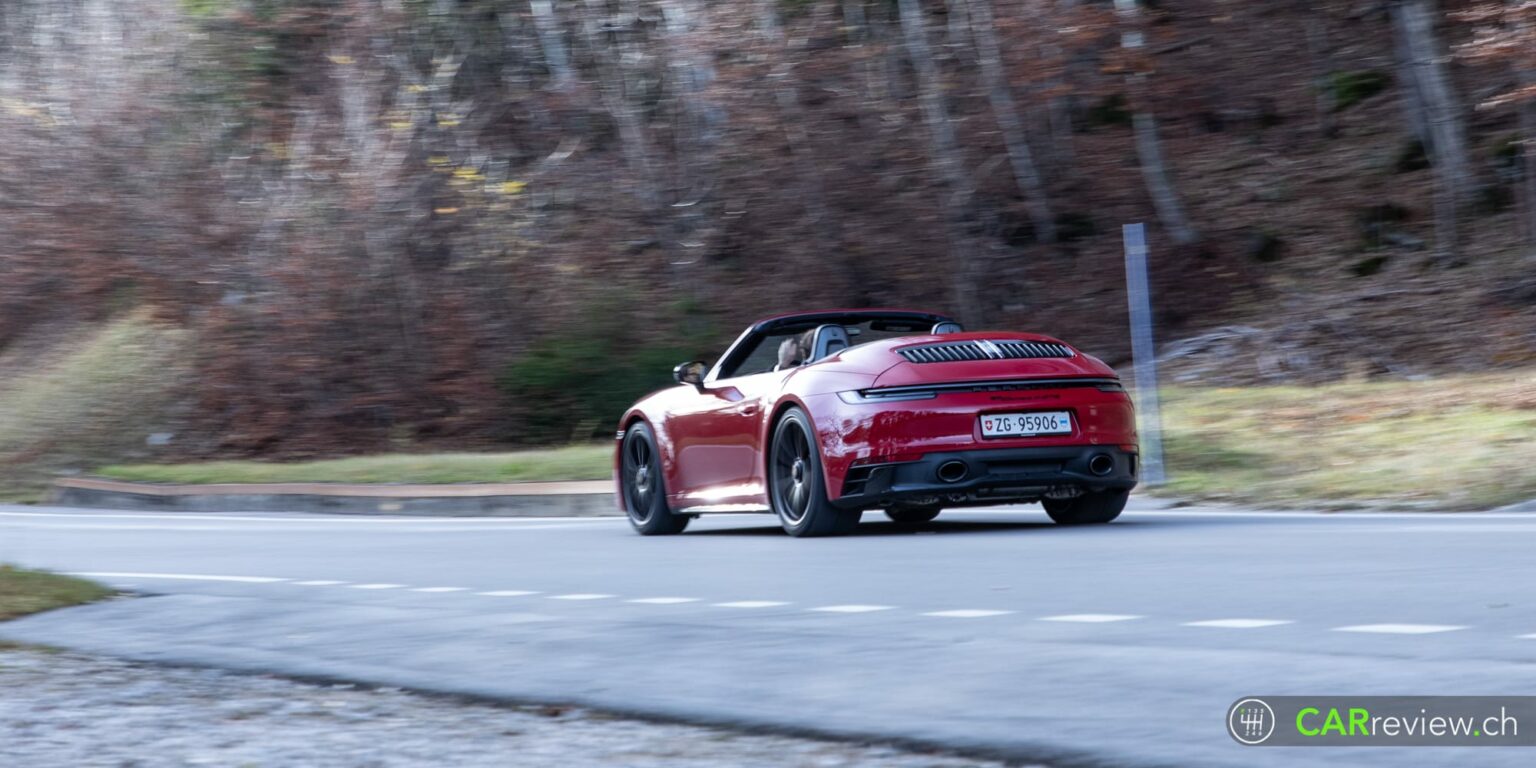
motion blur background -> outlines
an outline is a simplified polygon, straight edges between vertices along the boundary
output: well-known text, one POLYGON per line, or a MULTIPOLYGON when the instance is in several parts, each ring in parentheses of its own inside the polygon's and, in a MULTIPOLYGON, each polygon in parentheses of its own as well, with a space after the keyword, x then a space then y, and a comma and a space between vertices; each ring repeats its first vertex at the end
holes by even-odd
MULTIPOLYGON (((1120 224, 1148 221, 1157 330, 1168 381, 1170 460, 1179 492, 1219 496, 1272 486, 1269 501, 1288 495, 1488 506, 1536 494, 1536 257, 1535 133, 1536 13, 1529 4, 1415 0, 1323 2, 996 0, 7 0, 0 2, 0 496, 34 499, 49 479, 123 461, 290 460, 392 452, 526 448, 604 437, 630 399, 669 382, 672 364, 711 357, 756 316, 826 306, 909 306, 951 312, 970 325, 1054 333, 1119 367, 1130 362, 1120 224)), ((605 477, 604 447, 555 475, 605 477)))

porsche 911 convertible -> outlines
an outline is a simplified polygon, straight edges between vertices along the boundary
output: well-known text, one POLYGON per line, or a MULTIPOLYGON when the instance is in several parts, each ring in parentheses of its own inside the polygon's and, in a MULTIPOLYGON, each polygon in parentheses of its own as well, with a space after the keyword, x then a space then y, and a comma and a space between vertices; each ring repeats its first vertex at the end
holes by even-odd
POLYGON ((880 508, 897 524, 921 524, 933 520, 943 508, 1039 502, 1054 522, 1072 525, 1106 523, 1118 517, 1137 481, 1137 440, 1133 407, 1115 372, 1102 362, 1051 336, 1013 332, 967 332, 951 318, 927 312, 888 310, 832 310, 771 317, 751 325, 712 366, 692 361, 675 367, 677 385, 644 397, 621 417, 615 461, 618 500, 636 531, 646 535, 676 534, 699 514, 719 512, 772 512, 792 536, 836 535, 852 531, 866 510, 880 508))

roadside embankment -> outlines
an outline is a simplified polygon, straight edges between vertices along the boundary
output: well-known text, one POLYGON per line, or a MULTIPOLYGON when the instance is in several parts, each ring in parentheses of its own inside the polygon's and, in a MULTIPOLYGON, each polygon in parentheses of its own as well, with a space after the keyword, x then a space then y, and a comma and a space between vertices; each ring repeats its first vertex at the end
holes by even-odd
POLYGON ((73 478, 56 481, 49 502, 63 506, 181 512, 300 512, 338 514, 389 514, 412 515, 538 517, 549 516, 572 517, 619 515, 611 481, 391 485, 387 484, 295 483, 170 485, 86 478, 73 478))

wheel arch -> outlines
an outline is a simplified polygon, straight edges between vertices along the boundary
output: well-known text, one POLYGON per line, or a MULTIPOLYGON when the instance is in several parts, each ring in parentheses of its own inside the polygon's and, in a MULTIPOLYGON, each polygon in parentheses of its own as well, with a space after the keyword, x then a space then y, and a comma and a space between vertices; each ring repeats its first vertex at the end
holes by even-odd
POLYGON ((628 513, 629 511, 623 486, 622 453, 625 438, 636 424, 644 424, 654 437, 659 458, 663 464, 662 468, 664 480, 669 481, 666 477, 672 463, 662 447, 665 442, 654 421, 639 408, 632 408, 621 417, 619 431, 616 437, 613 458, 613 476, 616 504, 620 511, 628 513))
POLYGON ((779 424, 790 409, 798 409, 808 421, 812 437, 816 444, 816 454, 821 467, 821 477, 824 491, 829 498, 835 498, 828 485, 829 478, 825 446, 822 445, 822 437, 811 408, 797 396, 788 393, 776 403, 765 420, 764 430, 760 444, 762 448, 759 458, 764 485, 764 496, 771 498, 771 492, 769 488, 772 441, 779 424))

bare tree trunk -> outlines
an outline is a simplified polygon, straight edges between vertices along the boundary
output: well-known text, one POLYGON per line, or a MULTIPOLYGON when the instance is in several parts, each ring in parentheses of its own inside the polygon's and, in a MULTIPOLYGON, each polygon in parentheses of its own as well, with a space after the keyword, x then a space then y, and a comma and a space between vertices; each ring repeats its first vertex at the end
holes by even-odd
POLYGON ((961 0, 960 5, 969 12, 983 80, 988 91, 990 103, 1006 145, 1016 181, 1024 194, 1038 241, 1053 244, 1056 239, 1054 223, 1045 186, 1037 167, 1027 139, 1027 133, 1015 107, 1009 82, 1002 64, 1000 47, 995 34, 991 0, 961 0))
POLYGON ((662 0, 665 35, 665 47, 671 88, 681 113, 674 132, 679 177, 677 202, 690 206, 706 197, 714 182, 713 170, 716 117, 704 102, 703 92, 706 84, 713 79, 713 71, 694 50, 691 35, 695 8, 685 0, 662 0))
MULTIPOLYGON (((1521 157, 1522 203, 1522 217, 1530 251, 1528 259, 1536 262, 1536 100, 1528 98, 1519 104, 1520 135, 1523 142, 1521 157)), ((1536 72, 1525 70, 1519 73, 1519 81, 1528 87, 1536 84, 1536 72)))
POLYGON ((835 243, 836 234, 833 220, 828 211, 822 170, 812 162, 809 153, 812 147, 812 140, 806 128, 807 123, 800 101, 798 85, 793 78, 783 33, 783 28, 778 16, 778 0, 758 0, 759 27, 764 37, 774 48, 780 62, 770 73, 769 78, 773 85, 780 114, 779 121, 789 142, 789 150, 796 174, 803 186, 803 198, 807 219, 819 226, 829 246, 835 243))
POLYGON ((1402 0, 1393 6, 1393 16, 1402 44, 1400 50, 1407 55, 1431 141, 1426 148, 1431 150, 1437 165, 1441 166, 1458 195, 1463 195, 1471 191, 1473 180, 1460 107, 1445 69, 1444 59, 1436 40, 1434 28, 1437 14, 1432 0, 1402 0))
POLYGON ((1413 61, 1413 57, 1406 44, 1405 38, 1394 30, 1393 38, 1395 55, 1397 62, 1398 79, 1401 84, 1399 91, 1399 101, 1404 117, 1414 136, 1424 148, 1427 155, 1432 155, 1434 139, 1413 61))
POLYGON ((1420 124, 1424 125, 1431 140, 1425 145, 1435 171, 1436 185, 1435 206, 1437 258, 1444 262, 1455 261, 1459 248, 1457 213, 1458 203, 1472 192, 1473 180, 1465 135, 1460 116, 1460 111, 1447 76, 1434 34, 1436 11, 1432 0, 1401 0, 1392 6, 1392 15, 1399 42, 1398 49, 1410 64, 1411 82, 1423 114, 1420 124))
MULTIPOLYGON (((1079 53, 1066 51, 1052 36, 1041 54, 1059 67, 1058 73, 1047 82, 1047 89, 1058 94, 1050 99, 1047 114, 1052 140, 1050 159, 1057 177, 1079 178, 1081 172, 1076 162, 1074 114, 1078 100, 1073 92, 1078 80, 1076 73, 1087 68, 1079 53)), ((1035 0, 1036 13, 1045 16, 1053 15, 1071 17, 1077 13, 1078 0, 1035 0)), ((1056 25, 1070 25, 1075 20, 1067 18, 1056 25)))
MULTIPOLYGON (((1186 246, 1198 242, 1199 237, 1186 216, 1176 189, 1168 174, 1167 165, 1164 159, 1156 119, 1145 93, 1145 74, 1130 74, 1127 85, 1133 92, 1134 109, 1133 126, 1141 171, 1159 219, 1176 244, 1186 246)), ((1136 27, 1139 14, 1137 0, 1115 0, 1117 12, 1127 23, 1128 30, 1122 34, 1122 47, 1133 50, 1143 47, 1143 35, 1136 27)))
POLYGON ((1199 241, 1199 234, 1193 228, 1185 214, 1178 194, 1168 175, 1166 164, 1162 154, 1158 128, 1155 116, 1147 109, 1137 110, 1133 117, 1135 138, 1142 173, 1160 220, 1175 242, 1180 245, 1189 245, 1199 241))
POLYGON ((660 196, 656 188, 649 146, 638 108, 627 95, 627 79, 622 56, 616 56, 604 39, 600 27, 606 9, 603 0, 586 0, 586 12, 582 25, 587 44, 598 64, 598 90, 605 108, 618 126, 621 145, 631 171, 638 178, 639 198, 651 209, 660 205, 660 196))
POLYGON ((949 49, 949 55, 958 61, 963 61, 962 55, 965 50, 970 47, 970 35, 967 28, 973 23, 969 18, 968 7, 969 0, 946 0, 947 17, 946 22, 946 45, 949 49))
POLYGON ((866 35, 867 18, 864 9, 864 0, 842 0, 843 20, 849 30, 850 36, 855 40, 862 40, 866 35))
POLYGON ((537 34, 544 53, 544 58, 550 70, 552 85, 558 90, 565 90, 574 82, 574 75, 570 66, 561 25, 554 8, 552 0, 529 0, 537 34))
POLYGON ((960 219, 971 191, 959 147, 947 110, 936 65, 927 38, 927 28, 919 0, 899 0, 899 14, 906 47, 917 75, 919 96, 931 141, 930 161, 945 187, 941 200, 941 211, 948 233, 953 276, 951 286, 953 310, 977 323, 983 322, 975 291, 975 260, 973 244, 960 219))
POLYGON ((1316 94, 1316 122, 1319 136, 1330 139, 1337 133, 1336 104, 1334 93, 1328 79, 1333 70, 1332 57, 1327 26, 1328 18, 1325 12, 1312 9, 1313 3, 1309 0, 1299 0, 1296 12, 1304 16, 1305 34, 1316 94))

